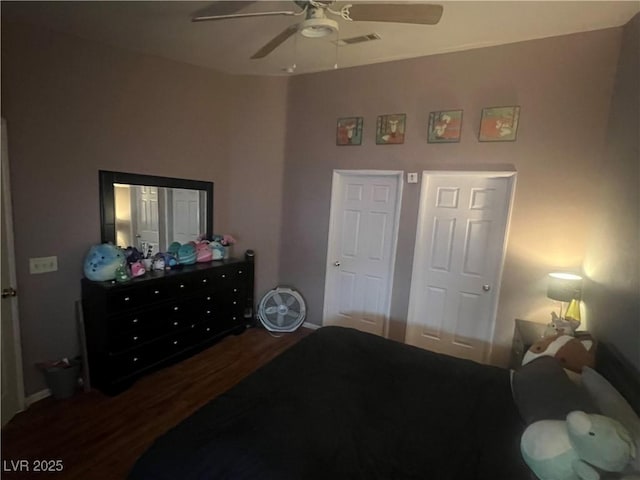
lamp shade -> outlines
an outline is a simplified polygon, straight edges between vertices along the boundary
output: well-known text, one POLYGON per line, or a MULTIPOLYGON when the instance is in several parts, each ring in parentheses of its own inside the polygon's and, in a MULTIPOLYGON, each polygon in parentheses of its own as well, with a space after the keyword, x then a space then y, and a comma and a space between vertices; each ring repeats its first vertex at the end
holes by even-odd
POLYGON ((564 302, 568 302, 574 299, 580 297, 581 291, 582 278, 578 275, 567 273, 556 272, 549 274, 547 289, 547 297, 553 300, 564 302))

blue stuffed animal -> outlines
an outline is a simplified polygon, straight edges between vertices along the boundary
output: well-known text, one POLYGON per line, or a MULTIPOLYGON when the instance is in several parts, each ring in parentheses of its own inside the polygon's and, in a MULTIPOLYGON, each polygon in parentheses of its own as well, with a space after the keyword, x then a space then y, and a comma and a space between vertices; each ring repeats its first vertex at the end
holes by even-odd
POLYGON ((521 450, 524 460, 540 480, 598 480, 601 476, 594 467, 611 472, 622 472, 635 455, 635 447, 629 432, 617 421, 605 416, 594 414, 587 414, 581 411, 573 411, 567 415, 566 421, 544 420, 536 422, 528 426, 521 439, 521 450))
POLYGON ((118 247, 108 243, 93 245, 89 250, 85 258, 83 267, 86 278, 93 281, 108 281, 116 278, 116 272, 119 267, 126 267, 126 260, 124 251, 118 247))

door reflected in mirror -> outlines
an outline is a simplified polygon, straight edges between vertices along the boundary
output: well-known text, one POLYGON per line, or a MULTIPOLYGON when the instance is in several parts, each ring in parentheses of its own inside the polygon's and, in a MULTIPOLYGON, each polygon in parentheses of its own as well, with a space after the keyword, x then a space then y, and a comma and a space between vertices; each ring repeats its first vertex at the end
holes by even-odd
POLYGON ((176 241, 182 244, 197 240, 199 236, 206 232, 206 192, 197 190, 114 183, 116 240, 116 244, 122 247, 133 246, 144 252, 150 247, 153 253, 167 250, 170 243, 176 241))

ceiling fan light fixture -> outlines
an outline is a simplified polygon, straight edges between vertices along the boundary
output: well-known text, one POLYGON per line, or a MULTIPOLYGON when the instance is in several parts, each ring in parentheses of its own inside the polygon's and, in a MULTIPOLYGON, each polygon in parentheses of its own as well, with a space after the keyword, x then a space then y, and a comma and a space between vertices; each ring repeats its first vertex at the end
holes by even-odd
POLYGON ((333 34, 338 31, 338 24, 336 21, 326 18, 312 18, 304 21, 300 24, 299 31, 301 35, 307 38, 322 38, 333 34))

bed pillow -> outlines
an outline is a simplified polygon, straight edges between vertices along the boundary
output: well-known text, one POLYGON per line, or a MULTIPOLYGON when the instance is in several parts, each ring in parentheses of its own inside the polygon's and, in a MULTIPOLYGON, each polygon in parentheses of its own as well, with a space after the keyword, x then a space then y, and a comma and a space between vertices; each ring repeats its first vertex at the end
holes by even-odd
POLYGON ((636 454, 635 458, 631 463, 635 471, 640 472, 640 419, 627 401, 605 378, 592 368, 584 367, 582 377, 582 384, 592 399, 594 403, 604 415, 616 420, 624 426, 631 434, 634 440, 636 447, 636 454))
POLYGON ((513 373, 512 385, 514 400, 522 418, 527 425, 540 420, 564 420, 570 411, 581 410, 587 413, 599 413, 594 403, 585 390, 571 381, 558 361, 551 357, 540 357, 528 363, 513 373))

